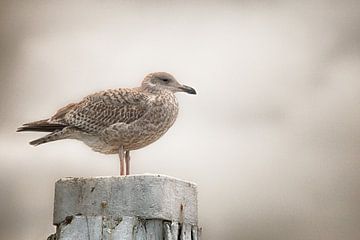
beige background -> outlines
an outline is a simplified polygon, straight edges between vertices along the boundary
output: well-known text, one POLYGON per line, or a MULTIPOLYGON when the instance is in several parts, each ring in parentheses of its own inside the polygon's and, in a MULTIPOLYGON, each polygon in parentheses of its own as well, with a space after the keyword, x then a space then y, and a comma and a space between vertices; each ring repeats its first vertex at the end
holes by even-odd
POLYGON ((336 239, 357 240, 360 236, 360 1, 254 1, 128 1, 0 1, 0 239, 43 240, 55 229, 51 226, 52 216, 53 185, 58 178, 66 176, 118 175, 118 157, 97 154, 78 141, 61 141, 33 148, 27 142, 42 135, 38 133, 15 133, 16 128, 23 123, 48 117, 64 105, 95 91, 109 88, 138 86, 145 73, 156 71, 167 71, 175 75, 180 82, 197 88, 198 96, 178 94, 181 109, 179 117, 172 129, 161 140, 146 148, 133 152, 132 169, 134 173, 161 173, 193 181, 199 184, 200 223, 204 228, 204 240, 245 240, 301 240, 336 239))

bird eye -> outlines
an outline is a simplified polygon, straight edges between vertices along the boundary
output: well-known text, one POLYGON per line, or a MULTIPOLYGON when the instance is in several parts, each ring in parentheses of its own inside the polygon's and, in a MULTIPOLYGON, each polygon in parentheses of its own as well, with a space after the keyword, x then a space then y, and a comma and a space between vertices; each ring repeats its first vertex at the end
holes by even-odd
POLYGON ((167 82, 171 81, 168 79, 162 79, 162 81, 167 82))

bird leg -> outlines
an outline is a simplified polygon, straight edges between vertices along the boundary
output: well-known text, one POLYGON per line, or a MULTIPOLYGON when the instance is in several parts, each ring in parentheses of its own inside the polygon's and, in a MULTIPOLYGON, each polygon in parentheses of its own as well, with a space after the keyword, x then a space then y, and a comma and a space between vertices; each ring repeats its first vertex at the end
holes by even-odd
POLYGON ((129 151, 125 151, 125 155, 126 167, 126 175, 129 175, 130 173, 130 151, 128 150, 129 151))
POLYGON ((119 151, 120 167, 120 175, 125 175, 124 166, 125 168, 124 164, 125 166, 125 160, 124 162, 125 158, 124 150, 123 146, 120 146, 119 151))

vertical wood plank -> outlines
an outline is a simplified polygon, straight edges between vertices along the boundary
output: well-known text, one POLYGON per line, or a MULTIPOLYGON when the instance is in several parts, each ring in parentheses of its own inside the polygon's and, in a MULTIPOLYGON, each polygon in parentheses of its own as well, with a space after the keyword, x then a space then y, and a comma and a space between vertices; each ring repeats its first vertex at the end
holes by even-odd
POLYGON ((100 217, 74 216, 70 222, 61 224, 59 227, 60 229, 58 235, 58 240, 71 240, 75 239, 80 240, 101 240, 101 234, 102 218, 100 217))
POLYGON ((163 221, 161 220, 155 219, 151 219, 146 221, 146 232, 147 240, 163 240, 163 221))
POLYGON ((171 226, 169 222, 164 222, 164 239, 167 240, 177 240, 173 238, 171 230, 171 226))
POLYGON ((191 235, 192 231, 191 229, 191 225, 189 224, 184 223, 181 228, 180 239, 181 240, 191 240, 191 235))
POLYGON ((134 230, 135 240, 146 240, 146 231, 144 223, 144 221, 140 220, 138 220, 138 224, 135 226, 134 230))
POLYGON ((112 240, 133 240, 133 234, 134 226, 135 226, 137 222, 137 218, 136 217, 132 217, 125 216, 122 220, 115 228, 112 233, 112 240))
POLYGON ((192 240, 198 240, 198 230, 197 226, 192 226, 192 240))
POLYGON ((177 240, 179 235, 179 223, 177 222, 172 222, 171 225, 172 238, 175 240, 177 240))

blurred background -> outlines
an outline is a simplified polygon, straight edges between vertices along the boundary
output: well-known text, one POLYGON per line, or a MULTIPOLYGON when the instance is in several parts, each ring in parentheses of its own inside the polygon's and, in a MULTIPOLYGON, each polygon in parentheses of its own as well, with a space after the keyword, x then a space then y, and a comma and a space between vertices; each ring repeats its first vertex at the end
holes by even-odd
POLYGON ((146 73, 157 71, 169 71, 182 83, 194 87, 199 95, 177 94, 181 109, 176 123, 160 140, 146 148, 132 152, 132 173, 160 173, 196 182, 199 188, 199 209, 200 223, 204 228, 203 239, 244 240, 296 240, 341 239, 354 240, 360 237, 360 1, 354 1, 77 1, 2 1, 0 8, 0 239, 39 240, 56 231, 52 225, 53 188, 56 180, 66 176, 87 176, 118 175, 118 156, 97 154, 80 142, 70 140, 51 143, 34 148, 27 143, 44 134, 38 133, 15 133, 16 128, 23 123, 50 117, 59 108, 96 91, 111 88, 138 86, 146 73))

